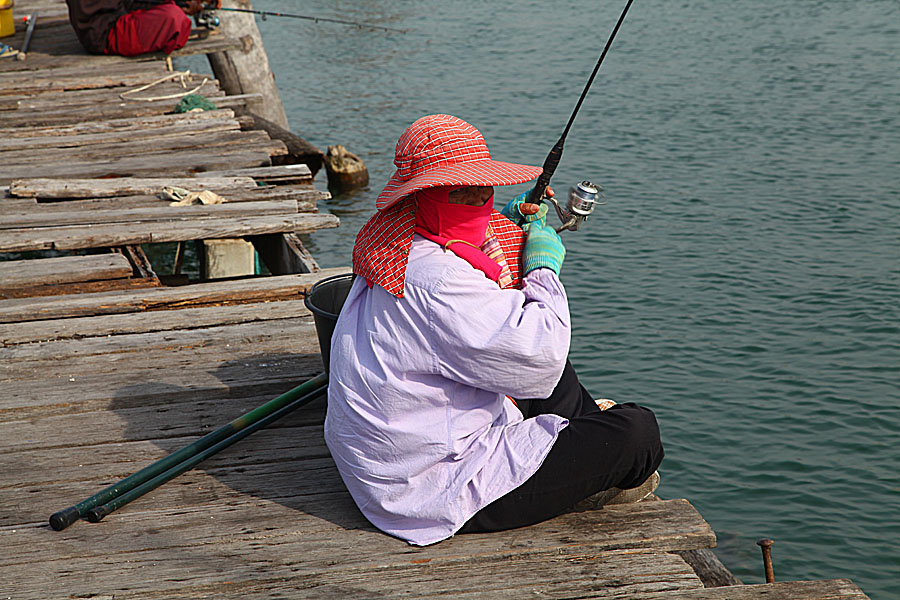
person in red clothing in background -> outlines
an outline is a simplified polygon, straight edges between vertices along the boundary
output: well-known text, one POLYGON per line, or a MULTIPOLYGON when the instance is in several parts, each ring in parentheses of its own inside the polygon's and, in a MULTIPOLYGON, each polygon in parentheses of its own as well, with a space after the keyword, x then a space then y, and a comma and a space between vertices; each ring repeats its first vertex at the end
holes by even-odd
MULTIPOLYGON (((134 56, 151 52, 161 51, 167 54, 184 46, 190 34, 191 22, 189 16, 198 13, 206 3, 201 0, 188 0, 183 4, 177 4, 172 0, 66 0, 69 12, 69 20, 80 42, 87 51, 94 54, 112 54, 124 56, 134 56)), ((215 9, 221 7, 221 0, 215 0, 211 3, 215 9)))

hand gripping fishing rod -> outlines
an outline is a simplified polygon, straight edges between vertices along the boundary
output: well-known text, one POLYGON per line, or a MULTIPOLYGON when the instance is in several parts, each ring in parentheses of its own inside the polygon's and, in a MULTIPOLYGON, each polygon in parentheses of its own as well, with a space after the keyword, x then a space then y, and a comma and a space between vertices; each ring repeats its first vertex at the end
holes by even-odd
MULTIPOLYGON (((606 55, 633 1, 629 0, 622 12, 576 105, 561 136, 548 155, 543 164, 543 170, 529 196, 527 202, 537 204, 543 201, 545 192, 560 161, 565 140, 580 108, 606 55)), ((562 208, 554 198, 547 198, 555 207, 558 215, 563 224, 557 231, 560 232, 566 229, 577 230, 580 225, 592 212, 601 188, 588 181, 583 181, 576 187, 570 190, 566 209, 562 208)))

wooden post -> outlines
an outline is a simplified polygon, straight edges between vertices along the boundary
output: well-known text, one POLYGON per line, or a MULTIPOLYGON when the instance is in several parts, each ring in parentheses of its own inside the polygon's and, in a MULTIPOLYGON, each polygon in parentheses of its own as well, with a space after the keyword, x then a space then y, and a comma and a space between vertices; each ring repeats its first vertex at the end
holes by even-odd
MULTIPOLYGON (((241 41, 243 49, 209 54, 208 58, 215 77, 228 95, 258 93, 262 95, 261 100, 248 103, 253 112, 285 129, 289 129, 288 121, 262 41, 255 19, 254 14, 226 11, 220 11, 218 15, 221 21, 220 29, 225 36, 241 41)), ((222 7, 252 9, 251 0, 223 0, 222 7)))
POLYGON ((314 273, 320 270, 318 263, 304 246, 298 236, 292 232, 283 234, 273 234, 249 237, 248 239, 256 249, 260 257, 273 275, 279 275, 301 273, 314 273))
POLYGON ((201 244, 202 250, 200 260, 201 279, 214 279, 239 276, 255 275, 255 255, 254 248, 250 243, 240 239, 213 239, 211 240, 203 240, 201 244))

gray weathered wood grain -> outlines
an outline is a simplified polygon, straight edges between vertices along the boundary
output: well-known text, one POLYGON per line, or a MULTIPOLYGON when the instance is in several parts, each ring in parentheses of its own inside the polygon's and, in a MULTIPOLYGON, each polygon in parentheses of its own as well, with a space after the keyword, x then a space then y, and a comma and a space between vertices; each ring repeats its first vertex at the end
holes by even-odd
POLYGON ((87 248, 102 248, 134 244, 225 238, 240 238, 248 236, 285 232, 308 233, 320 229, 338 227, 338 218, 331 214, 298 213, 290 215, 277 215, 253 217, 232 217, 228 218, 202 217, 190 220, 178 220, 135 222, 52 227, 6 229, 0 236, 0 252, 20 252, 34 250, 71 250, 87 248))
POLYGON ((243 302, 293 296, 295 298, 313 284, 326 277, 350 272, 346 267, 323 269, 316 273, 267 277, 236 281, 203 283, 183 288, 164 288, 122 293, 115 292, 80 295, 76 297, 57 297, 21 300, 0 300, 0 322, 6 323, 67 317, 136 312, 174 307, 239 301, 243 302))
MULTIPOLYGON (((165 319, 155 312, 144 313, 116 314, 98 316, 0 324, 0 345, 4 346, 43 341, 53 341, 77 338, 79 339, 127 334, 197 329, 198 328, 294 318, 310 315, 302 300, 282 300, 274 302, 166 310, 165 319)), ((5 263, 0 263, 1 270, 5 263)))
POLYGON ((43 284, 58 284, 130 277, 132 273, 132 267, 125 256, 110 253, 110 254, 62 257, 37 260, 0 261, 0 288, 18 288, 43 284))
POLYGON ((186 187, 196 191, 207 189, 215 191, 224 188, 245 188, 250 189, 258 187, 252 177, 217 177, 201 178, 172 176, 174 177, 149 177, 139 178, 135 177, 112 179, 90 179, 68 178, 64 179, 46 178, 23 178, 12 181, 8 189, 12 196, 23 198, 41 198, 48 199, 71 198, 94 198, 157 194, 166 186, 186 187))
POLYGON ((25 210, 9 211, 0 216, 0 230, 79 225, 123 224, 157 222, 173 222, 206 218, 214 218, 221 219, 278 215, 290 215, 298 213, 298 201, 289 199, 277 200, 201 205, 170 206, 169 201, 160 201, 156 207, 124 208, 108 201, 102 209, 95 205, 91 211, 79 210, 79 206, 66 210, 67 206, 57 207, 51 211, 35 207, 25 210))

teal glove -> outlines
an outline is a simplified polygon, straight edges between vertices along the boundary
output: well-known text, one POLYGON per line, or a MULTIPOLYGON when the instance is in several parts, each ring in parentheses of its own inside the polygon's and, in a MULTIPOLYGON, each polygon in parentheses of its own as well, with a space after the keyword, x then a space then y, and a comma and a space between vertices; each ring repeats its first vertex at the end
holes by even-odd
POLYGON ((548 205, 542 202, 539 206, 539 210, 536 214, 530 215, 526 215, 522 213, 520 208, 523 203, 526 203, 527 197, 531 192, 530 190, 517 196, 506 205, 500 212, 518 226, 526 228, 527 224, 538 221, 545 222, 546 216, 548 212, 548 205))
POLYGON ((523 273, 527 274, 534 269, 543 268, 549 268, 559 275, 566 251, 561 239, 552 226, 548 226, 542 221, 536 221, 526 226, 527 236, 522 256, 522 263, 523 273))

